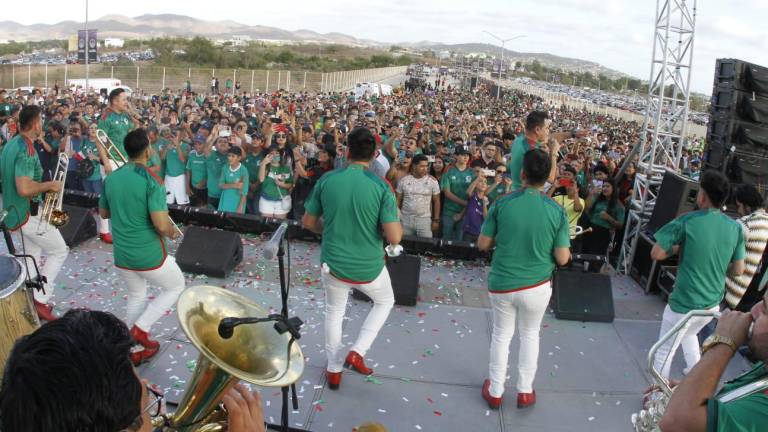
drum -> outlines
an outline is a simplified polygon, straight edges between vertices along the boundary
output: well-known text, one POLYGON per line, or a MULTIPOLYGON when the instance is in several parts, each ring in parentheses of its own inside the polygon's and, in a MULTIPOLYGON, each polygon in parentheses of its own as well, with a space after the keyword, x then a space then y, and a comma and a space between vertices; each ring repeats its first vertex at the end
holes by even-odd
POLYGON ((24 273, 20 264, 15 258, 7 256, 0 256, 0 324, 3 330, 0 334, 0 371, 3 370, 8 357, 17 339, 32 332, 40 326, 39 320, 34 308, 32 291, 24 285, 24 273))

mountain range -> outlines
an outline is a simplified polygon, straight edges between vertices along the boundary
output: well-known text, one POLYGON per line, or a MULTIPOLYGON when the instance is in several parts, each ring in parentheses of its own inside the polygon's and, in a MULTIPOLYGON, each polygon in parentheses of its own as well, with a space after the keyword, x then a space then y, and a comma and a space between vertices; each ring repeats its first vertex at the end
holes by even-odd
MULTIPOLYGON (((392 44, 363 39, 340 33, 320 33, 306 29, 291 31, 269 26, 243 24, 231 20, 221 21, 208 21, 181 15, 169 14, 147 14, 136 17, 130 17, 119 15, 107 15, 89 22, 88 28, 98 29, 100 38, 113 37, 128 39, 143 39, 166 36, 185 37, 203 36, 214 39, 230 39, 233 35, 244 36, 259 40, 282 41, 296 43, 340 44, 350 46, 384 48, 392 44)), ((54 24, 39 24, 25 25, 12 21, 0 21, 3 38, 16 41, 28 41, 54 39, 67 39, 83 27, 83 22, 65 21, 54 24)), ((577 59, 560 57, 545 53, 525 53, 505 50, 504 56, 514 61, 530 62, 537 59, 544 66, 563 68, 567 70, 589 71, 596 74, 601 73, 613 78, 626 76, 621 73, 593 62, 577 59)), ((436 51, 483 52, 494 55, 499 52, 499 47, 487 44, 468 44, 448 45, 435 42, 423 41, 397 43, 398 46, 415 49, 431 49, 436 51)))

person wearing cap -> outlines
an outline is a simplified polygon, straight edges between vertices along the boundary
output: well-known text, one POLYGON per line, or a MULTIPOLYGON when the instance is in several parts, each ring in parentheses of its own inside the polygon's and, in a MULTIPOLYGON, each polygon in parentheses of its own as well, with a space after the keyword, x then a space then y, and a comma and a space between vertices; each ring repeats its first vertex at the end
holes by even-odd
POLYGON ((385 323, 394 304, 394 297, 390 276, 384 261, 383 239, 393 245, 399 245, 402 235, 395 196, 387 183, 368 169, 376 148, 375 138, 367 128, 357 127, 348 136, 348 153, 350 164, 345 168, 326 174, 319 180, 305 204, 306 212, 302 220, 304 228, 322 235, 321 255, 323 283, 326 291, 325 334, 325 349, 327 357, 326 376, 331 389, 339 389, 345 364, 357 372, 368 376, 374 371, 365 365, 364 357, 385 323), (349 290, 354 287, 367 295, 373 300, 373 306, 364 322, 358 337, 345 358, 342 340, 342 328, 349 290))
POLYGON ((236 146, 231 146, 228 151, 228 166, 223 169, 219 181, 219 187, 222 191, 219 203, 218 210, 229 212, 244 213, 247 194, 249 185, 248 172, 241 162, 243 154, 242 149, 236 146))
POLYGON ((190 150, 189 146, 186 142, 182 141, 182 135, 184 131, 178 130, 171 134, 169 144, 163 147, 160 151, 160 157, 165 163, 165 177, 164 182, 167 194, 167 204, 189 205, 189 197, 187 193, 186 166, 187 157, 190 150))
POLYGON ((193 139, 193 144, 194 148, 189 153, 186 164, 186 179, 187 193, 190 197, 191 205, 195 207, 202 207, 206 206, 208 197, 206 184, 207 180, 207 174, 205 148, 206 138, 201 134, 197 134, 193 139))
POLYGON ((207 141, 204 153, 206 157, 208 203, 209 208, 218 209, 221 192, 219 185, 219 181, 223 169, 226 165, 228 161, 227 152, 229 148, 229 139, 225 136, 218 136, 219 126, 215 125, 213 130, 207 141))
POLYGON ((442 212, 441 220, 443 228, 443 239, 448 240, 461 240, 462 231, 461 233, 463 214, 468 202, 468 189, 474 180, 476 176, 473 169, 469 168, 468 164, 469 160, 469 148, 466 146, 460 146, 455 149, 456 160, 454 165, 443 174, 441 181, 441 187, 445 195, 445 200, 442 212))

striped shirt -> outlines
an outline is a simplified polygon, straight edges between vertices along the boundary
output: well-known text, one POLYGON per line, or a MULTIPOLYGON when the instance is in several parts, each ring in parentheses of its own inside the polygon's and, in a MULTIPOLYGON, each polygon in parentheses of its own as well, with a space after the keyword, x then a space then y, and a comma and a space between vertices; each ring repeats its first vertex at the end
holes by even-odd
POLYGON ((726 294, 725 299, 731 309, 735 309, 740 302, 751 282, 754 276, 758 271, 760 267, 762 257, 768 241, 768 214, 764 209, 760 209, 744 217, 739 220, 744 233, 746 250, 745 263, 745 270, 743 274, 735 277, 729 275, 726 279, 726 294))

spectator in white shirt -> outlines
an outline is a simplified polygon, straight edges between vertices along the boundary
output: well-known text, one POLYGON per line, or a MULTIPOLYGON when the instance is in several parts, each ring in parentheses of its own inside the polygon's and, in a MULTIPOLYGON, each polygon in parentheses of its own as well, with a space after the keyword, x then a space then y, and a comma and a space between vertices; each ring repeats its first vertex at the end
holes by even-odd
POLYGON ((401 210, 401 219, 404 235, 414 235, 418 237, 429 238, 433 237, 433 232, 438 230, 440 218, 440 186, 436 179, 428 174, 429 164, 427 156, 420 154, 414 156, 411 166, 411 173, 402 178, 397 184, 396 194, 398 206, 401 210))

